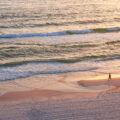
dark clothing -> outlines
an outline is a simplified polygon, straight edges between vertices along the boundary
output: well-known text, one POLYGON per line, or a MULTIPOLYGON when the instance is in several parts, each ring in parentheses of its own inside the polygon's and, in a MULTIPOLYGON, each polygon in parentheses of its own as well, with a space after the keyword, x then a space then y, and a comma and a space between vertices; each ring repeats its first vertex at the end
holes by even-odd
POLYGON ((108 81, 109 80, 111 80, 111 74, 109 73, 108 81))

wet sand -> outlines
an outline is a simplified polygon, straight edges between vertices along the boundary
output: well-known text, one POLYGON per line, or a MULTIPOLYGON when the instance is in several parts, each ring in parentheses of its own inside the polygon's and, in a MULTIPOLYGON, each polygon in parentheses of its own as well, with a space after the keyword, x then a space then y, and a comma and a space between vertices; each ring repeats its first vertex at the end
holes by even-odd
POLYGON ((51 90, 32 90, 30 91, 21 91, 13 92, 9 92, 1 96, 0 97, 0 104, 2 103, 17 102, 32 101, 36 100, 41 101, 56 100, 63 99, 78 98, 76 97, 83 98, 94 98, 100 93, 96 92, 90 92, 92 93, 88 92, 66 92, 51 90))
POLYGON ((105 79, 95 80, 81 80, 77 82, 78 84, 84 86, 85 87, 89 87, 96 86, 96 87, 101 85, 105 85, 117 87, 120 87, 120 78, 114 78, 110 80, 105 79))

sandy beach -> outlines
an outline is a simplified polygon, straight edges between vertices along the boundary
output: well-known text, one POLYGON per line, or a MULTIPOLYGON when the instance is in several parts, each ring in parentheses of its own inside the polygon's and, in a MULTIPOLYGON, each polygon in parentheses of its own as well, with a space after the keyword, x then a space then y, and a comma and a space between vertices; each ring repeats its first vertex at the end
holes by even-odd
POLYGON ((120 90, 119 86, 120 78, 114 78, 110 81, 109 85, 113 87, 112 88, 105 90, 101 91, 97 91, 94 89, 100 86, 104 88, 107 84, 108 84, 106 79, 88 80, 81 80, 77 82, 79 86, 84 86, 85 88, 89 88, 93 87, 94 91, 90 92, 75 92, 55 90, 35 89, 31 90, 8 92, 0 96, 0 120, 69 120, 118 120, 120 117, 120 106, 119 108, 120 102, 119 104, 120 98, 120 90))

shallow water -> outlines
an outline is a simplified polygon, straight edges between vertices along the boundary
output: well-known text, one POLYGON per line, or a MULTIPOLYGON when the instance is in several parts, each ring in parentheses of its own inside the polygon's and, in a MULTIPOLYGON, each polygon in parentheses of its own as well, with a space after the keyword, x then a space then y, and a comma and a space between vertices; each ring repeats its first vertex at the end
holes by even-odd
POLYGON ((0 3, 0 81, 4 81, 27 77, 38 74, 61 74, 73 72, 77 72, 86 73, 90 71, 96 71, 102 74, 106 74, 110 72, 114 73, 118 73, 120 69, 120 26, 119 21, 120 9, 119 0, 90 0, 68 0, 70 1, 62 0, 63 1, 55 0, 50 1, 48 0, 28 0, 10 0, 12 1, 7 0, 5 1, 1 0, 0 3))
POLYGON ((0 43, 0 76, 1 74, 0 81, 9 80, 20 78, 27 77, 38 74, 58 74, 72 72, 81 72, 98 71, 103 73, 105 72, 106 74, 110 72, 114 73, 119 72, 120 68, 120 56, 119 52, 120 46, 120 41, 119 39, 120 35, 117 31, 117 33, 104 33, 76 35, 54 36, 44 37, 18 38, 4 39, 6 38, 1 39, 0 43))

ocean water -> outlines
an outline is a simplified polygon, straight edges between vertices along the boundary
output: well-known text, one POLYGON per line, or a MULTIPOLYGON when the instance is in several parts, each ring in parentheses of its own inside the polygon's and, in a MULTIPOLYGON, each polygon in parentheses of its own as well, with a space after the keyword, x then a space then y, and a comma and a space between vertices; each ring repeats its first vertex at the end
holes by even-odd
POLYGON ((90 72, 94 72, 102 74, 114 73, 115 74, 120 71, 120 13, 120 5, 119 0, 56 0, 1 0, 0 3, 0 81, 14 80, 19 78, 23 78, 31 76, 38 74, 59 74, 75 72, 85 73, 90 72))

